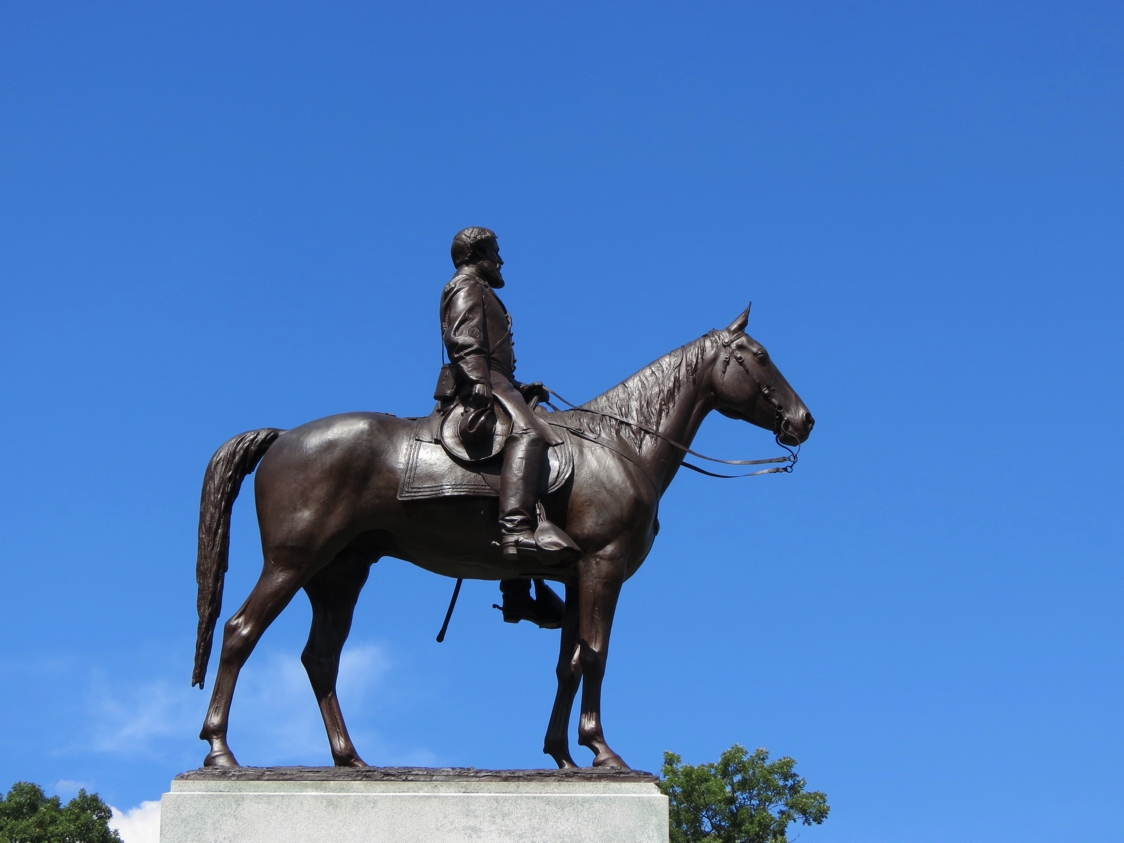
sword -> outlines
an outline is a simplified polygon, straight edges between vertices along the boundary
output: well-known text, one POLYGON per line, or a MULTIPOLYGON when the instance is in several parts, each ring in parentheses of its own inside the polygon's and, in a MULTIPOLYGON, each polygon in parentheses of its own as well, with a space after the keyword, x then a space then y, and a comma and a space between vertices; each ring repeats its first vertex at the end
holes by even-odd
POLYGON ((437 643, 442 643, 445 637, 448 626, 457 601, 463 580, 462 578, 458 578, 457 582, 454 588, 449 606, 441 628, 436 639, 437 643))

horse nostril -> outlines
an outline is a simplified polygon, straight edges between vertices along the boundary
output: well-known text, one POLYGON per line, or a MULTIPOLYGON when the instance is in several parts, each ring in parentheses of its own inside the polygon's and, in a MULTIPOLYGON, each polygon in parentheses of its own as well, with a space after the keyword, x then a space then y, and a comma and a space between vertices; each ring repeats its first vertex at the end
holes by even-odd
POLYGON ((815 421, 810 412, 805 411, 803 415, 804 415, 804 420, 808 428, 810 429, 815 425, 815 421))

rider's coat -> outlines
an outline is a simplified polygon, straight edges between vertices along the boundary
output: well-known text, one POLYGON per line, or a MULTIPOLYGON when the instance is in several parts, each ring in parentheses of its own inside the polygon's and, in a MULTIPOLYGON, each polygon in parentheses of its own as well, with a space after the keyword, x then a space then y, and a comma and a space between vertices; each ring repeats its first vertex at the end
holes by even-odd
POLYGON ((470 384, 489 382, 489 371, 497 371, 512 380, 515 368, 511 319, 505 307, 492 288, 474 275, 458 273, 447 284, 441 297, 441 324, 443 339, 451 361, 461 377, 470 384))
POLYGON ((488 383, 494 396, 512 416, 516 430, 533 428, 549 443, 556 444, 562 441, 556 432, 528 409, 516 387, 514 376, 516 360, 514 355, 511 317, 494 289, 474 274, 459 272, 447 283, 442 295, 440 310, 442 337, 458 381, 469 388, 478 383, 488 383))

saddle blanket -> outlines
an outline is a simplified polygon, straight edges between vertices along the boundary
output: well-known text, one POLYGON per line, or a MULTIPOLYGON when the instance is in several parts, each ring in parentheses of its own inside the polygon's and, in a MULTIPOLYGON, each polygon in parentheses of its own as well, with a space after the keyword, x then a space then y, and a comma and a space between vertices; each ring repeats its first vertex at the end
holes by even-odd
MULTIPOLYGON (((407 449, 397 496, 399 500, 431 499, 447 496, 475 496, 498 497, 503 455, 476 466, 452 460, 435 435, 436 428, 431 417, 419 419, 407 449)), ((564 443, 547 448, 550 472, 547 493, 557 490, 568 480, 573 468, 573 452, 569 434, 560 429, 564 443)))

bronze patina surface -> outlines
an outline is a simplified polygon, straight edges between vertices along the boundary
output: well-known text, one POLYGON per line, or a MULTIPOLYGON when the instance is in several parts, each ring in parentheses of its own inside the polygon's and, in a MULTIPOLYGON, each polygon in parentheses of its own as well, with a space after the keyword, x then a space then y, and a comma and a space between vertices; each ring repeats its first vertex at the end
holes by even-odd
POLYGON ((574 769, 566 728, 579 686, 582 690, 578 741, 594 753, 594 768, 627 768, 605 739, 601 718, 601 693, 615 608, 621 587, 645 560, 658 531, 657 508, 703 420, 712 410, 771 431, 782 444, 796 446, 807 439, 815 421, 762 346, 745 333, 748 308, 725 329, 714 330, 659 359, 578 409, 548 413, 538 404, 548 396, 542 385, 515 382, 510 319, 493 290, 503 284, 495 235, 486 229, 465 229, 453 243, 455 274, 442 299, 443 335, 452 361, 438 385, 436 410, 427 423, 367 411, 318 419, 288 431, 268 428, 245 432, 221 446, 207 466, 201 498, 197 570, 199 622, 193 683, 202 687, 221 605, 228 553, 231 508, 245 477, 256 469, 255 492, 264 558, 263 572, 246 601, 225 625, 219 666, 201 737, 211 744, 205 767, 237 767, 226 739, 229 713, 238 673, 263 633, 301 588, 307 593, 314 615, 302 658, 319 704, 336 766, 365 767, 348 734, 335 691, 340 654, 351 625, 354 607, 373 563, 388 555, 445 576, 503 581, 507 587, 544 579, 564 585, 556 696, 543 747, 561 769, 574 769), (502 460, 498 497, 465 495, 401 500, 398 489, 421 428, 456 432, 468 461, 454 455, 460 470, 490 460, 502 460), (564 440, 572 451, 572 470, 562 486, 547 492, 546 448, 564 440), (504 414, 512 426, 496 454, 497 428, 505 430, 504 414), (462 413, 455 426, 442 421, 455 407, 462 413))
POLYGON ((658 777, 651 773, 616 767, 587 768, 494 770, 470 768, 358 767, 321 767, 293 766, 285 767, 205 767, 179 774, 174 779, 184 781, 340 781, 419 782, 524 782, 547 781, 619 781, 658 782, 658 777))

